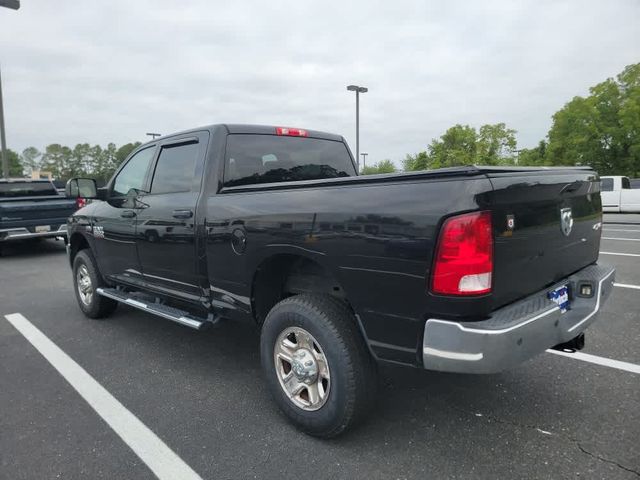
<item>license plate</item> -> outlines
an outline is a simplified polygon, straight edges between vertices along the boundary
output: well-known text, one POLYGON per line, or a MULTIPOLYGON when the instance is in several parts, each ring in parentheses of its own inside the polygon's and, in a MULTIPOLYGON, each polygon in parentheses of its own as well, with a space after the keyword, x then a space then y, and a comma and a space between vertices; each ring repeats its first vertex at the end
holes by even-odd
POLYGON ((548 298, 559 306, 561 313, 565 313, 569 308, 569 291, 567 285, 563 285, 547 293, 548 298))
POLYGON ((49 225, 45 225, 41 226, 36 226, 35 228, 35 232, 38 233, 49 232, 51 228, 49 225))

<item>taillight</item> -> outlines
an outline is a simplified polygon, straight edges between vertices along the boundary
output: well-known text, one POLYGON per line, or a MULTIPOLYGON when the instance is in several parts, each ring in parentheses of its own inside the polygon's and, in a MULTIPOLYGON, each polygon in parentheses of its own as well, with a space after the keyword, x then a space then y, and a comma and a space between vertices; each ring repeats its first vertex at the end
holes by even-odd
POLYGON ((485 294, 491 292, 491 288, 493 265, 493 246, 491 213, 486 211, 458 215, 447 219, 442 228, 438 241, 431 280, 431 291, 436 294, 453 295, 472 295, 485 294))
POLYGON ((83 207, 87 204, 87 200, 85 198, 79 197, 77 198, 76 199, 76 208, 79 209, 83 207))
POLYGON ((301 129, 297 128, 277 127, 276 128, 276 134, 279 135, 286 136, 290 136, 307 137, 308 135, 306 130, 301 129))

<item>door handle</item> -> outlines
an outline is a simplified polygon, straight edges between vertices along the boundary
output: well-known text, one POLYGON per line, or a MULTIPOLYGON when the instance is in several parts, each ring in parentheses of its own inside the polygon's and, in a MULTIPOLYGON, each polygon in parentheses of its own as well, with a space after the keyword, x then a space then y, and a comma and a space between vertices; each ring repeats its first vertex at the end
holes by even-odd
POLYGON ((125 210, 120 213, 120 215, 121 217, 126 218, 132 218, 136 216, 136 212, 132 210, 125 210))
POLYGON ((194 213, 190 210, 174 210, 172 215, 174 218, 181 219, 187 219, 192 217, 194 213))

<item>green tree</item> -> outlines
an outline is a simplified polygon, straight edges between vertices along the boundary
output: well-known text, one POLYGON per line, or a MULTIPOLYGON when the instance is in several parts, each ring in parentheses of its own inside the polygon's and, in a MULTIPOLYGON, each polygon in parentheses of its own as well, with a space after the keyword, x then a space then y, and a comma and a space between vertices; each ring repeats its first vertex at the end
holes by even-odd
POLYGON ((24 149, 21 156, 22 165, 26 173, 30 175, 33 170, 39 170, 40 168, 42 154, 37 148, 33 147, 29 147, 24 149))
POLYGON ((93 165, 92 149, 90 145, 86 143, 82 144, 78 144, 74 147, 69 156, 67 177, 87 176, 93 173, 94 170, 93 165))
POLYGON ((109 179, 118 166, 117 155, 117 146, 113 143, 109 143, 106 148, 98 150, 98 146, 94 147, 95 150, 96 160, 93 173, 95 178, 105 181, 109 179))
POLYGON ((517 156, 517 164, 524 166, 542 166, 546 165, 546 158, 545 158, 547 147, 547 143, 545 140, 541 140, 538 145, 539 146, 529 149, 521 149, 517 156))
POLYGON ((431 168, 430 160, 429 156, 426 151, 422 151, 413 155, 407 154, 405 158, 402 162, 404 171, 412 171, 425 170, 431 168))
POLYGON ((431 159, 430 164, 430 168, 439 168, 468 165, 477 163, 477 146, 478 136, 476 130, 471 126, 458 124, 448 129, 439 139, 433 139, 431 143, 428 147, 428 154, 431 159))
POLYGON ((640 175, 640 62, 626 67, 618 77, 621 92, 623 97, 618 114, 618 120, 620 124, 621 136, 624 140, 626 160, 628 167, 627 174, 636 177, 640 175))
MULTIPOLYGON (((9 177, 14 177, 18 178, 23 176, 23 168, 20 157, 16 152, 8 148, 6 151, 8 159, 9 169, 9 177)), ((0 159, 3 157, 0 151, 0 159)), ((0 169, 0 175, 2 172, 0 169)))
POLYGON ((366 175, 388 173, 393 173, 397 171, 396 167, 392 161, 388 159, 385 159, 371 166, 367 166, 363 168, 361 174, 366 175))
POLYGON ((42 156, 42 170, 50 172, 57 179, 67 179, 71 177, 71 151, 68 147, 57 144, 52 144, 47 146, 43 155, 42 156))
POLYGON ((481 125, 478 135, 476 150, 476 160, 474 163, 482 165, 510 165, 514 163, 516 152, 516 130, 507 128, 504 123, 481 125))
POLYGON ((575 97, 553 116, 553 123, 548 135, 549 140, 545 161, 551 165, 589 165, 601 174, 608 174, 637 176, 640 172, 640 64, 635 64, 626 67, 615 79, 610 78, 591 88, 589 97, 575 97))
POLYGON ((478 131, 471 126, 458 124, 448 129, 440 138, 432 140, 425 152, 420 152, 414 155, 407 155, 403 162, 404 171, 408 171, 459 166, 476 164, 487 165, 510 165, 515 163, 516 145, 515 130, 506 127, 504 123, 482 125, 478 131))
POLYGON ((133 143, 128 143, 122 146, 117 150, 116 155, 117 166, 116 167, 120 165, 132 151, 142 144, 139 142, 135 142, 133 143))

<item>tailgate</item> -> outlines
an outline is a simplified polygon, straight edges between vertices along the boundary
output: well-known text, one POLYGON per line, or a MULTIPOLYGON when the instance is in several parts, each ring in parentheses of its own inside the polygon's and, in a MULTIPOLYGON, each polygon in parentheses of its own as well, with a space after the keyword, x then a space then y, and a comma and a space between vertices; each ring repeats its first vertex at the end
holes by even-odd
POLYGON ((599 180, 592 170, 539 170, 529 172, 499 172, 487 174, 494 187, 489 200, 493 212, 494 246, 493 308, 499 307, 549 286, 588 265, 598 260, 602 220, 599 180))
POLYGON ((74 200, 68 199, 61 196, 47 196, 45 197, 19 198, 2 199, 0 202, 0 228, 26 227, 38 225, 61 224, 66 222, 66 218, 70 216, 76 209, 74 200))

